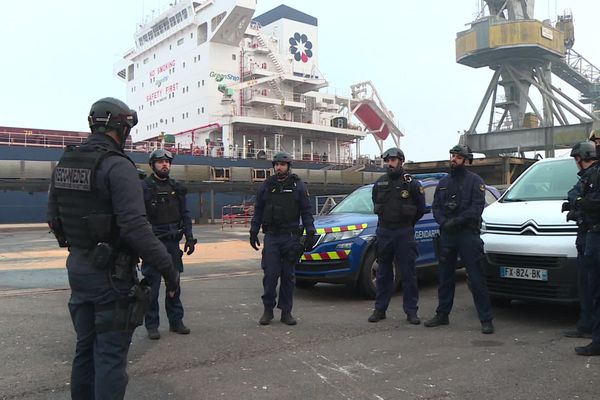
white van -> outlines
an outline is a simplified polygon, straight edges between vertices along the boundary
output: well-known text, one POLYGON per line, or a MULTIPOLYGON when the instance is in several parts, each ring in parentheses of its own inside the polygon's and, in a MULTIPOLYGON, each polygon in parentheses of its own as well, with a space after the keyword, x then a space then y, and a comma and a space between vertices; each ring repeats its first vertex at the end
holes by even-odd
POLYGON ((567 193, 578 180, 576 164, 571 157, 540 160, 522 174, 496 202, 486 207, 483 213, 481 236, 486 257, 485 270, 490 295, 494 303, 508 302, 512 299, 535 300, 553 302, 569 303, 578 301, 576 262, 577 253, 575 245, 577 227, 573 221, 566 222, 566 213, 561 213, 561 205, 567 198, 567 193))

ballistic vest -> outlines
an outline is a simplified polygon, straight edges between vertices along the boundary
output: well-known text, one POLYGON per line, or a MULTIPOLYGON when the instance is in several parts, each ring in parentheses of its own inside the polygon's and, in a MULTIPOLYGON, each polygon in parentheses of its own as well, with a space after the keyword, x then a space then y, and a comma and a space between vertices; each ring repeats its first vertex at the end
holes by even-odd
POLYGON ((379 180, 375 184, 377 188, 376 198, 374 200, 374 212, 378 215, 380 224, 383 226, 393 227, 408 226, 412 226, 418 209, 414 203, 413 196, 410 189, 410 183, 412 179, 410 175, 402 174, 396 178, 390 179, 390 176, 386 174, 379 180))
MULTIPOLYGON (((68 146, 55 169, 53 175, 53 184, 58 206, 58 214, 62 224, 62 228, 66 239, 70 247, 86 249, 90 249, 99 241, 96 232, 92 231, 89 220, 92 215, 113 215, 110 197, 97 191, 96 173, 100 163, 108 156, 119 156, 127 158, 124 154, 106 146, 85 144, 80 146, 68 146)), ((111 226, 107 228, 111 233, 112 241, 116 240, 116 224, 111 216, 111 226)), ((104 236, 103 240, 109 239, 104 236)))
POLYGON ((182 185, 171 179, 164 181, 158 181, 152 176, 145 179, 150 193, 150 198, 146 203, 146 209, 149 220, 152 225, 159 225, 176 224, 180 222, 182 217, 180 206, 180 196, 185 196, 186 190, 182 185))
POLYGON ((298 229, 300 216, 300 209, 299 204, 294 193, 297 189, 297 181, 300 179, 292 173, 285 181, 281 182, 277 181, 275 177, 271 177, 267 180, 265 194, 265 205, 262 223, 264 232, 283 233, 287 233, 298 229))

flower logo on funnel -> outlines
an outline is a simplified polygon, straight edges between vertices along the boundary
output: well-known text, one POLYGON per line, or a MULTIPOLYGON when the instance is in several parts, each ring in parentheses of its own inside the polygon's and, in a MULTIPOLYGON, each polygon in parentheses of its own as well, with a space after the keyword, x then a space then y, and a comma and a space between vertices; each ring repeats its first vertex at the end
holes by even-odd
POLYGON ((307 34, 301 34, 296 32, 292 38, 291 36, 289 40, 290 48, 290 53, 293 54, 295 60, 305 63, 313 56, 312 49, 312 43, 308 39, 307 34))

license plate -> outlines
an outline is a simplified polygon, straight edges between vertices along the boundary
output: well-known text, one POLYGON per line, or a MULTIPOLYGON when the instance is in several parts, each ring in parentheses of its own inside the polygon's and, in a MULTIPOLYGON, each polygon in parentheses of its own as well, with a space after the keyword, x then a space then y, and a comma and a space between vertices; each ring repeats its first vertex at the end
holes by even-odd
POLYGON ((504 266, 500 268, 500 276, 503 278, 520 279, 531 280, 544 281, 548 281, 548 271, 545 269, 528 268, 516 267, 510 267, 504 266))

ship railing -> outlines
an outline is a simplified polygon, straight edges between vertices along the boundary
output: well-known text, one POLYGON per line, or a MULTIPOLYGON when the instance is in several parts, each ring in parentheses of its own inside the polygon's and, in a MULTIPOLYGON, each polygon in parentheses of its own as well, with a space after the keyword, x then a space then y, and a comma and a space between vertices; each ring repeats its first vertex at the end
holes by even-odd
MULTIPOLYGON (((295 160, 345 166, 351 166, 357 164, 350 158, 342 158, 335 160, 327 153, 311 152, 309 147, 305 146, 302 152, 297 145, 296 149, 281 148, 277 150, 271 148, 253 147, 247 147, 244 155, 244 147, 234 146, 230 157, 240 159, 245 158, 249 159, 270 160, 279 151, 288 151, 295 160)), ((63 148, 68 145, 78 145, 87 140, 88 135, 58 135, 54 134, 13 132, 0 130, 0 145, 6 146, 50 148, 63 148)), ((187 145, 166 143, 159 141, 150 141, 132 142, 128 140, 124 151, 148 154, 157 149, 166 149, 177 155, 199 156, 213 158, 222 158, 227 157, 221 142, 213 142, 203 145, 192 143, 187 145)))
POLYGON ((241 226, 248 227, 252 219, 254 212, 254 206, 246 204, 242 204, 240 205, 226 205, 222 207, 222 230, 226 226, 232 228, 235 226, 241 226))
POLYGON ((34 133, 30 131, 20 132, 16 132, 0 131, 0 145, 31 147, 56 148, 62 148, 68 145, 75 145, 80 144, 87 139, 87 136, 67 135, 59 135, 40 133, 34 133))
POLYGON ((247 101, 257 97, 264 97, 273 99, 279 101, 283 100, 297 102, 306 104, 306 100, 305 96, 301 94, 283 90, 277 91, 269 87, 254 87, 245 89, 244 94, 245 101, 247 101))

